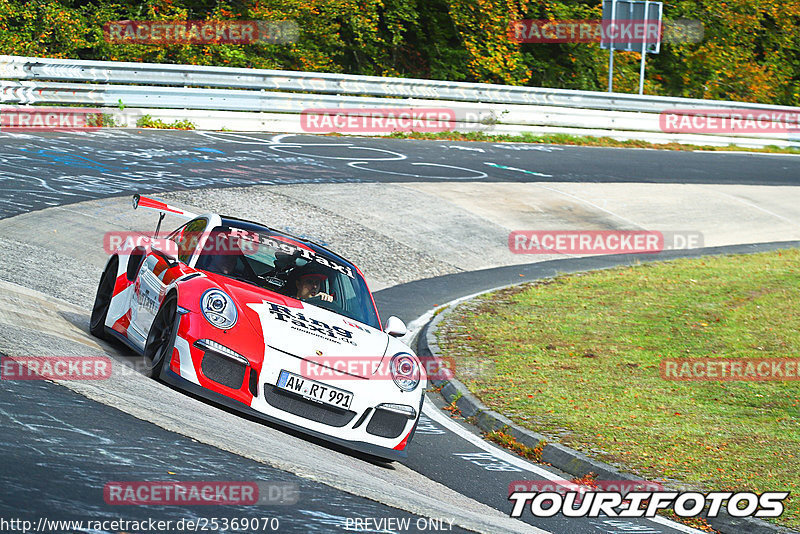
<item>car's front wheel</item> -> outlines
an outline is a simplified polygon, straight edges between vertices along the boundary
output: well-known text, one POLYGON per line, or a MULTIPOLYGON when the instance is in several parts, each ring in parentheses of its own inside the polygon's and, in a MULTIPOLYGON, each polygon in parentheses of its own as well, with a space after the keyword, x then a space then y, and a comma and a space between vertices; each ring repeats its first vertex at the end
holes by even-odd
POLYGON ((90 333, 94 336, 108 341, 109 337, 105 330, 105 323, 112 298, 115 285, 118 265, 118 260, 115 258, 110 261, 101 277, 93 307, 90 320, 90 333))
POLYGON ((171 357, 175 341, 175 337, 177 306, 177 298, 176 294, 169 294, 162 303, 154 319, 147 338, 144 350, 145 367, 144 374, 152 378, 158 378, 165 361, 171 357))

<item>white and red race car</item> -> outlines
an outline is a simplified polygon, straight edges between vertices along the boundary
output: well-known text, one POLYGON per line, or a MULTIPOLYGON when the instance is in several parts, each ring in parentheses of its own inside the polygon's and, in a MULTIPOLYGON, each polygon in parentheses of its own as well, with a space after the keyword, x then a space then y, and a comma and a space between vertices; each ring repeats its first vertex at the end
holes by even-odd
POLYGON ((410 348, 396 338, 407 333, 402 320, 390 316, 383 329, 373 299, 359 269, 345 259, 312 242, 277 231, 261 224, 215 214, 195 215, 151 198, 135 195, 133 208, 144 207, 181 216, 191 220, 167 236, 141 239, 128 239, 112 254, 102 275, 91 316, 90 333, 105 339, 118 339, 144 356, 147 374, 213 401, 371 455, 391 460, 404 458, 421 413, 426 377, 422 364, 410 348))

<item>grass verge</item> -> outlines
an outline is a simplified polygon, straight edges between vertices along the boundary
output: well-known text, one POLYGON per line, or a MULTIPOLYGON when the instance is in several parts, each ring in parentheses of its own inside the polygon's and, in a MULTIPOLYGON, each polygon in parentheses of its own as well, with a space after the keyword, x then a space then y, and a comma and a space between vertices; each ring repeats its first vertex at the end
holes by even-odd
POLYGON ((166 123, 160 119, 154 119, 151 115, 147 114, 140 117, 136 122, 136 126, 142 128, 174 129, 183 130, 192 130, 196 129, 196 125, 192 122, 188 120, 177 120, 171 123, 166 123))
MULTIPOLYGON (((458 376, 487 406, 548 437, 649 479, 708 490, 790 491, 795 494, 800 490, 800 381, 747 382, 743 381, 669 381, 661 378, 660 360, 675 357, 757 358, 762 357, 797 358, 800 352, 800 249, 757 254, 680 260, 564 276, 502 290, 460 305, 442 322, 437 336, 445 357, 460 359, 478 353, 493 362, 492 371, 479 376, 458 376)), ((780 524, 800 528, 800 498, 790 494, 780 524)))
POLYGON ((506 429, 489 431, 483 435, 486 439, 514 452, 523 457, 538 463, 542 462, 541 456, 545 443, 539 444, 536 448, 532 448, 521 443, 508 433, 506 429))
POLYGON ((665 150, 675 150, 692 151, 696 150, 713 151, 740 151, 764 153, 775 153, 800 154, 800 148, 789 148, 772 145, 761 148, 744 147, 733 145, 723 146, 695 145, 676 143, 655 143, 639 140, 619 140, 608 137, 578 136, 563 134, 555 134, 537 135, 530 133, 524 133, 520 135, 500 134, 486 134, 482 132, 469 132, 465 133, 452 131, 444 132, 396 132, 386 136, 390 138, 436 140, 498 142, 534 143, 543 144, 590 146, 632 148, 647 148, 665 150))

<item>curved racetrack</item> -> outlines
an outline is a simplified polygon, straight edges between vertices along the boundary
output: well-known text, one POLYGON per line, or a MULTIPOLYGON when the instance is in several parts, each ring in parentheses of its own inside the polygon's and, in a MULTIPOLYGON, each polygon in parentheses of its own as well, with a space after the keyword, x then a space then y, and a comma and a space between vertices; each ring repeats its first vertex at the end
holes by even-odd
MULTIPOLYGON (((544 229, 637 229, 702 232, 705 246, 734 252, 759 249, 734 245, 800 240, 800 158, 791 156, 727 153, 670 152, 556 146, 197 132, 105 131, 88 134, 0 135, 0 353, 18 355, 88 355, 106 352, 116 359, 111 379, 93 382, 2 382, 0 422, 6 455, 0 513, 3 517, 97 519, 278 517, 284 532, 341 532, 359 518, 407 518, 415 531, 464 530, 484 532, 660 532, 693 531, 666 521, 618 520, 508 519, 507 484, 513 480, 561 476, 544 466, 531 464, 482 441, 473 428, 443 416, 431 395, 407 461, 388 465, 373 463, 308 438, 240 417, 144 377, 129 368, 137 359, 119 346, 100 344, 86 333, 90 306, 106 256, 101 235, 110 230, 153 230, 154 215, 130 210, 130 193, 151 193, 173 204, 254 219, 325 244, 359 264, 373 289, 382 317, 394 314, 413 324, 432 307, 474 292, 554 273, 600 267, 636 258, 571 258, 512 254, 506 245, 509 231, 544 229), (111 480, 278 480, 297 485, 298 503, 272 507, 110 506, 103 501, 103 485, 111 480)), ((383 531, 371 522, 370 532, 383 531)), ((178 225, 168 218, 164 228, 178 225)))

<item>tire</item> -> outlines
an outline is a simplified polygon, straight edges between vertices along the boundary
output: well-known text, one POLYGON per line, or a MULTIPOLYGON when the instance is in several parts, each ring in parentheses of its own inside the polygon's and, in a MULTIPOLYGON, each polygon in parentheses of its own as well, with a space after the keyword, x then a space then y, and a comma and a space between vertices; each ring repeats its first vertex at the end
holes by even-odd
POLYGON ((95 337, 106 340, 110 340, 111 336, 106 332, 105 325, 116 281, 116 276, 118 265, 118 258, 110 261, 102 275, 97 291, 91 314, 90 323, 90 333, 95 337))
POLYGON ((144 350, 144 357, 145 363, 144 374, 151 378, 158 378, 166 360, 171 357, 175 342, 177 305, 177 298, 176 294, 169 294, 162 303, 154 319, 149 331, 144 350))

